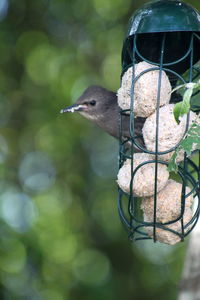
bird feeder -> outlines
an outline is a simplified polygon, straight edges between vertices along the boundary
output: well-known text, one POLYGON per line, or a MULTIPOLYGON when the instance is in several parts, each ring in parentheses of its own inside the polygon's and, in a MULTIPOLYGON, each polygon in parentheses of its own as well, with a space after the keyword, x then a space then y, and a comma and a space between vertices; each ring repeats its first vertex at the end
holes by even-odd
POLYGON ((200 79, 200 15, 197 10, 185 3, 178 0, 159 0, 145 4, 141 9, 137 10, 130 20, 128 32, 123 44, 122 55, 122 65, 121 88, 118 92, 118 101, 121 107, 120 112, 120 138, 118 183, 119 187, 118 198, 118 208, 120 218, 126 229, 131 240, 151 239, 168 244, 174 244, 183 240, 191 232, 198 220, 200 208, 200 194, 199 190, 200 178, 200 155, 199 150, 195 151, 192 156, 188 156, 186 152, 179 153, 180 158, 177 158, 178 169, 177 173, 168 172, 169 161, 173 154, 184 138, 194 118, 200 104, 200 98, 198 98, 198 92, 191 97, 191 107, 192 111, 183 117, 179 124, 175 121, 173 114, 174 104, 183 100, 183 94, 178 91, 172 91, 179 85, 196 81, 200 79), (129 137, 123 138, 123 115, 130 115, 129 137), (143 129, 139 135, 135 124, 139 117, 143 123, 143 129), (166 147, 161 147, 163 142, 166 147), (129 106, 126 105, 129 98, 129 106))

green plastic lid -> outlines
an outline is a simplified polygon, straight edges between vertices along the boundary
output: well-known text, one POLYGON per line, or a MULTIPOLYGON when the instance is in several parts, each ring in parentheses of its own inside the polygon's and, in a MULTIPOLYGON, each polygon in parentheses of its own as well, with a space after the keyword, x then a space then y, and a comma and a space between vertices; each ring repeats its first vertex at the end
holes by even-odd
POLYGON ((130 20, 128 32, 126 37, 133 35, 137 33, 149 33, 162 32, 185 31, 200 31, 200 15, 198 11, 191 6, 181 1, 177 0, 160 0, 156 1, 147 3, 141 8, 136 11, 130 20))
POLYGON ((187 54, 190 48, 191 42, 191 38, 195 32, 195 36, 193 46, 193 65, 200 60, 200 53, 199 49, 200 45, 200 19, 200 15, 198 11, 191 6, 178 0, 155 0, 157 1, 147 3, 134 13, 129 23, 129 28, 123 44, 122 55, 122 68, 123 72, 132 64, 132 60, 134 41, 134 37, 136 42, 138 52, 141 56, 136 55, 136 61, 147 60, 154 64, 159 64, 160 59, 161 43, 164 33, 166 33, 165 47, 164 52, 164 65, 171 63, 170 68, 173 71, 183 74, 190 66, 190 58, 187 54), (181 60, 184 56, 186 58, 181 60), (177 60, 180 63, 176 63, 177 60))

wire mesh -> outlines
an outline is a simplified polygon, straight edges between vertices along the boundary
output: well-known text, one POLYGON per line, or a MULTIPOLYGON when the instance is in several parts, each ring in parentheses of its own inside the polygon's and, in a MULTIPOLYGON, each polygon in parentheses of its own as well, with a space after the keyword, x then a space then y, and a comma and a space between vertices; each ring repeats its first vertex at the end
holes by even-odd
MULTIPOLYGON (((166 222, 159 222, 157 217, 158 177, 158 164, 163 164, 167 166, 168 162, 162 160, 162 155, 172 152, 178 147, 182 139, 173 147, 165 151, 159 151, 159 135, 160 109, 162 72, 165 71, 173 88, 178 85, 195 81, 200 80, 200 70, 197 62, 199 55, 198 51, 200 39, 199 35, 194 32, 182 32, 181 34, 185 43, 180 46, 180 51, 174 51, 171 43, 181 32, 167 32, 168 33, 146 34, 137 34, 126 39, 122 53, 122 76, 131 66, 132 70, 132 82, 130 94, 130 109, 120 109, 120 121, 119 166, 119 170, 127 159, 131 159, 131 179, 128 193, 124 191, 119 187, 118 198, 118 209, 120 218, 126 229, 131 240, 152 239, 155 243, 157 240, 157 232, 161 230, 170 232, 178 237, 182 241, 191 232, 198 220, 200 209, 200 192, 199 188, 200 178, 200 152, 196 151, 191 157, 187 157, 186 153, 184 153, 184 160, 178 166, 178 170, 177 174, 170 174, 170 178, 175 177, 178 182, 182 184, 182 190, 180 200, 180 212, 179 216, 166 222), (155 70, 159 70, 156 109, 156 118, 155 147, 154 151, 147 150, 143 139, 142 132, 138 133, 135 122, 134 103, 134 92, 135 86, 140 77, 146 73, 155 70), (133 182, 138 170, 145 164, 155 164, 154 197, 153 217, 151 222, 144 221, 144 217, 141 208, 141 198, 135 196, 133 192, 133 182), (191 194, 197 201, 196 209, 193 209, 193 214, 188 222, 184 222, 184 216, 186 200, 191 194), (150 154, 155 157, 151 160, 145 161, 135 168, 134 165, 133 155, 139 151, 150 154), (142 61, 144 61, 154 66, 135 76, 135 65, 142 61), (123 133, 123 115, 130 115, 129 132, 129 137, 124 138, 123 133), (146 38, 148 40, 154 37, 155 45, 153 50, 144 48, 146 38), (171 224, 175 224, 176 222, 180 222, 179 230, 175 230, 171 224), (188 185, 191 190, 189 193, 185 192, 188 185)), ((170 103, 175 103, 182 100, 182 95, 177 92, 172 93, 170 103)), ((190 114, 188 114, 183 138, 189 127, 190 114)), ((198 96, 199 90, 192 98, 198 96)), ((192 108, 197 109, 197 107, 191 105, 192 108)))

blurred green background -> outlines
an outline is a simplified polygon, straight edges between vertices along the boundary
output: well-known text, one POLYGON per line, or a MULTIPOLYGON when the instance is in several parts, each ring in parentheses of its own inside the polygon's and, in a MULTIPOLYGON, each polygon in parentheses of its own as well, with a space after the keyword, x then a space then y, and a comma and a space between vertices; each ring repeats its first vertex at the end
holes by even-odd
MULTIPOLYGON (((11 300, 101 300, 117 300, 150 299, 175 300, 184 258, 186 243, 181 243, 176 246, 154 244, 150 241, 131 244, 119 220, 117 209, 117 189, 116 182, 118 143, 113 138, 108 136, 79 115, 59 115, 60 109, 72 104, 89 84, 99 84, 114 91, 119 87, 121 67, 120 62, 122 44, 128 20, 134 10, 147 1, 129 0, 0 0, 0 226, 0 299, 11 300)), ((186 1, 200 10, 200 1, 186 1)))

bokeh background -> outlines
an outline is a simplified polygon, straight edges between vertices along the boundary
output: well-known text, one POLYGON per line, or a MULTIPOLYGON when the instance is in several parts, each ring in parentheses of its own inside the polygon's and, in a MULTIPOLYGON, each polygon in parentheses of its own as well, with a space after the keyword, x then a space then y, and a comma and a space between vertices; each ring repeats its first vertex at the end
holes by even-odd
MULTIPOLYGON (((60 115, 60 109, 72 104, 89 84, 99 84, 114 91, 119 87, 121 67, 120 56, 128 19, 137 8, 147 1, 135 0, 0 0, 0 299, 11 300, 113 300, 145 300, 150 299, 175 300, 179 281, 183 265, 186 242, 173 247, 149 241, 131 244, 119 220, 117 209, 117 188, 116 183, 118 143, 79 115, 60 115)), ((186 1, 200 10, 200 1, 186 1)))

